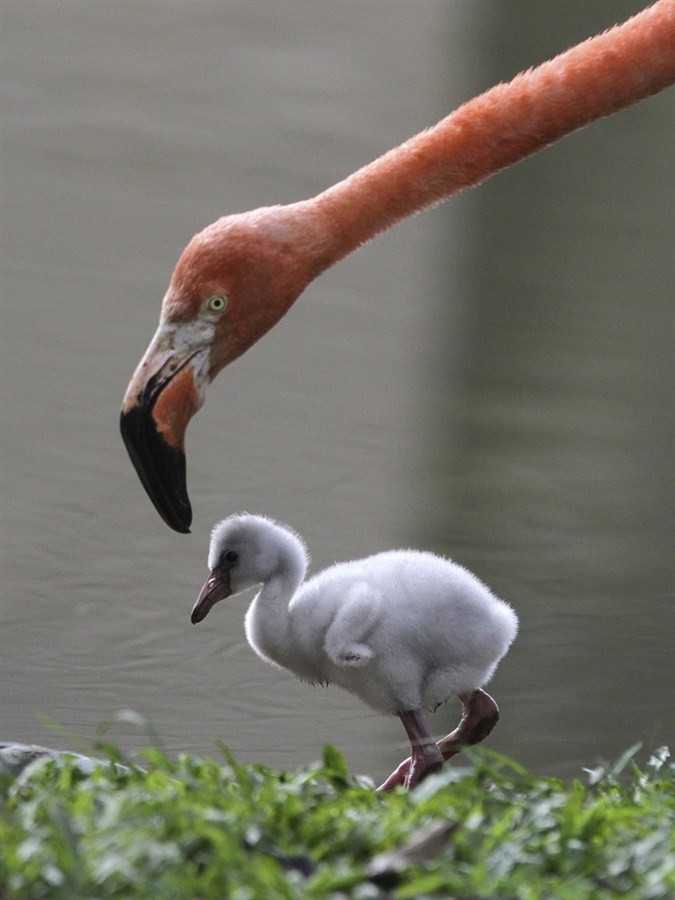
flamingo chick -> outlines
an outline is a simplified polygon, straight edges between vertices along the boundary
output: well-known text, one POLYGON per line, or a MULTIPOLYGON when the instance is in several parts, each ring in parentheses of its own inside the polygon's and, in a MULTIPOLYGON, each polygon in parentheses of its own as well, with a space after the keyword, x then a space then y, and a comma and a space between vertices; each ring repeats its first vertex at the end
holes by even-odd
POLYGON ((305 581, 310 556, 302 539, 289 528, 265 517, 239 513, 221 521, 213 528, 208 559, 210 574, 193 608, 190 620, 195 624, 202 621, 216 602, 262 584, 246 615, 245 628, 250 645, 260 657, 311 683, 336 684, 357 696, 374 709, 400 718, 411 743, 411 756, 381 785, 384 790, 403 783, 409 789, 467 743, 477 743, 488 735, 498 718, 497 705, 480 687, 488 681, 517 634, 518 620, 512 608, 493 594, 475 575, 456 563, 427 552, 400 549, 333 565, 305 581), (465 713, 459 728, 436 745, 422 717, 422 710, 433 710, 454 694, 461 699, 465 713))

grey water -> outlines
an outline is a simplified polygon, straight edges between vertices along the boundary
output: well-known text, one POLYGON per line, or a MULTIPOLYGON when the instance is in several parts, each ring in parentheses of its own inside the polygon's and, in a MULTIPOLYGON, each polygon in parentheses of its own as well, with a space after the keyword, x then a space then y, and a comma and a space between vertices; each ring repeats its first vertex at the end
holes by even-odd
MULTIPOLYGON (((312 284, 281 324, 218 378, 188 432, 188 482, 196 518, 191 536, 175 535, 160 521, 137 480, 118 434, 118 412, 126 385, 154 330, 172 267, 192 234, 225 213, 309 197, 445 115, 462 101, 634 13, 643 0, 407 0, 226 0, 88 0, 2 0, 2 324, 0 731, 4 739, 66 747, 95 739, 98 726, 120 710, 133 709, 151 722, 168 752, 218 753, 214 738, 226 742, 240 759, 291 769, 319 758, 324 742, 339 746, 353 770, 381 778, 405 755, 404 729, 336 689, 313 689, 258 661, 244 641, 246 597, 220 604, 199 628, 189 624, 190 608, 204 579, 209 532, 215 520, 242 509, 273 515, 303 533, 311 549, 314 568, 399 545, 436 550, 468 566, 519 611, 522 632, 488 688, 500 704, 503 718, 487 744, 535 770, 570 777, 642 740, 644 755, 675 737, 673 323, 675 211, 672 171, 675 131, 672 90, 599 123, 370 243, 312 284)), ((143 730, 122 721, 108 735, 130 754, 150 742, 143 730)), ((451 701, 428 720, 439 736, 455 727, 459 706, 451 701)))

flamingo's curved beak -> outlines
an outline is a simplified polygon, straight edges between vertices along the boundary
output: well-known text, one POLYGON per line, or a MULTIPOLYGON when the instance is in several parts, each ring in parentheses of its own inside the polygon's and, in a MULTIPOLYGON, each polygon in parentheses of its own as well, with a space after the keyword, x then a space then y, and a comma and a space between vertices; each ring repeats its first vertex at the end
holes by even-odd
POLYGON ((191 620, 192 624, 196 624, 202 621, 209 612, 215 603, 230 596, 232 594, 229 576, 229 572, 222 573, 215 570, 210 573, 209 577, 202 588, 197 600, 194 605, 191 614, 191 620))
POLYGON ((120 422, 121 433, 129 455, 143 485, 163 520, 176 532, 189 533, 192 519, 192 512, 186 486, 185 434, 189 420, 202 404, 208 377, 210 336, 184 325, 161 324, 132 378, 124 398, 120 422))

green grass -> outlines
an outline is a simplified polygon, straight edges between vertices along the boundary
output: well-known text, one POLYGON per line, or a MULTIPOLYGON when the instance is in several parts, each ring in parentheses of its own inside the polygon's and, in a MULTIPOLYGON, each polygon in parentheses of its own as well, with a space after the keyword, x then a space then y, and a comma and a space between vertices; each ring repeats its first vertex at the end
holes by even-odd
POLYGON ((657 900, 675 897, 675 876, 673 767, 664 748, 654 753, 642 772, 631 760, 635 747, 616 764, 587 771, 584 784, 533 775, 515 763, 488 751, 469 753, 470 770, 447 768, 411 793, 376 794, 365 780, 352 777, 337 750, 326 747, 322 766, 283 774, 258 765, 240 765, 223 746, 223 762, 188 755, 172 761, 156 750, 147 751, 144 769, 113 760, 86 775, 74 760, 49 760, 33 765, 18 777, 2 776, 0 896, 3 900, 105 898, 168 900, 266 900, 270 898, 462 898, 593 900, 657 900))

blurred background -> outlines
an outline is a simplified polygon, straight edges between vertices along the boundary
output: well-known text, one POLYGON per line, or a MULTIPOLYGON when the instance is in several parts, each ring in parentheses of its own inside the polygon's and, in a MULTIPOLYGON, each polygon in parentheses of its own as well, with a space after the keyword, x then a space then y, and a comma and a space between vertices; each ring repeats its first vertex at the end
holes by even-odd
MULTIPOLYGON (((643 740, 643 754, 674 739, 674 480, 673 325, 675 210, 672 170, 675 130, 672 90, 589 127, 485 184, 380 236, 312 284, 280 325, 218 378, 188 433, 188 483, 196 517, 191 536, 175 535, 160 521, 138 481, 118 434, 118 412, 127 383, 156 327, 161 301, 175 262, 192 234, 225 213, 308 198, 445 115, 461 102, 635 13, 644 0, 200 0, 2 0, 2 603, 0 695, 2 739, 66 747, 94 739, 98 725, 119 710, 134 709, 152 722, 168 752, 218 753, 213 738, 225 741, 240 759, 289 769, 316 760, 327 741, 342 749, 352 769, 380 780, 406 755, 404 729, 338 689, 313 689, 257 660, 242 630, 247 597, 221 604, 199 629, 188 618, 204 576, 212 523, 242 508, 275 516, 306 536, 316 569, 340 560, 406 545, 438 551, 468 566, 517 609, 521 634, 488 688, 502 707, 502 720, 487 744, 538 771, 568 777, 643 740), (53 732, 44 717, 59 722, 73 738, 53 732)), ((120 723, 110 733, 128 753, 148 744, 147 734, 120 723)), ((460 705, 452 700, 428 720, 439 737, 455 727, 460 705)))

